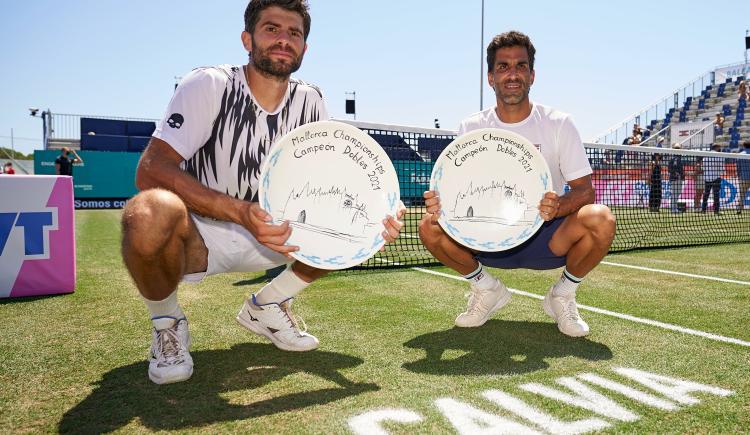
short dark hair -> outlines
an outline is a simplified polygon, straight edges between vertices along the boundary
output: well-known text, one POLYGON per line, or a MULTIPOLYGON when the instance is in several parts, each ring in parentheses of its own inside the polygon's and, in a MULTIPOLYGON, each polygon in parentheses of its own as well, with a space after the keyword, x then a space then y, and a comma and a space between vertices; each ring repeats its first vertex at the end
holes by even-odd
POLYGON ((746 140, 743 144, 744 147, 746 148, 750 148, 750 140, 746 140))
POLYGON ((276 6, 289 11, 298 13, 302 17, 304 26, 304 37, 306 41, 310 32, 311 22, 307 0, 251 0, 246 8, 244 16, 245 26, 245 31, 252 34, 259 19, 260 13, 267 8, 272 6, 276 6))
POLYGON ((494 68, 495 53, 496 54, 497 49, 518 46, 525 47, 529 58, 529 67, 532 72, 534 69, 535 54, 536 50, 528 36, 518 31, 508 31, 494 37, 487 48, 487 58, 488 72, 492 72, 494 68))

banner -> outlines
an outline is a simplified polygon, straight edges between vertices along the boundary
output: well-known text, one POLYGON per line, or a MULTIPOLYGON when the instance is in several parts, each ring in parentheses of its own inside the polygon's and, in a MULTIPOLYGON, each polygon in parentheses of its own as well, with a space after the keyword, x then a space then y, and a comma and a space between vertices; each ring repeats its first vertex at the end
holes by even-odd
POLYGON ((712 120, 707 122, 700 122, 674 123, 670 125, 671 140, 672 144, 665 144, 664 147, 670 147, 675 143, 681 143, 683 149, 708 149, 714 141, 714 129, 710 126, 714 125, 712 120))
MULTIPOLYGON (((77 200, 105 198, 111 200, 117 199, 121 200, 130 198, 138 192, 135 186, 135 172, 141 154, 136 152, 112 152, 90 151, 77 151, 83 160, 83 164, 73 165, 73 175, 74 195, 77 200)), ((60 151, 54 150, 43 151, 37 150, 34 153, 34 166, 35 174, 55 175, 55 159, 60 156, 60 151)), ((100 208, 98 207, 82 207, 86 208, 100 208)))
POLYGON ((738 76, 743 76, 743 75, 747 77, 750 72, 750 64, 739 63, 716 69, 714 72, 715 74, 715 82, 717 85, 725 82, 727 78, 734 78, 738 76))
POLYGON ((72 179, 67 176, 48 176, 0 175, 0 298, 67 293, 74 292, 76 277, 76 262, 72 179))
POLYGON ((423 204, 423 193, 429 189, 431 173, 434 165, 434 162, 429 162, 406 160, 395 160, 393 163, 396 170, 400 188, 400 196, 405 205, 419 204, 423 204))

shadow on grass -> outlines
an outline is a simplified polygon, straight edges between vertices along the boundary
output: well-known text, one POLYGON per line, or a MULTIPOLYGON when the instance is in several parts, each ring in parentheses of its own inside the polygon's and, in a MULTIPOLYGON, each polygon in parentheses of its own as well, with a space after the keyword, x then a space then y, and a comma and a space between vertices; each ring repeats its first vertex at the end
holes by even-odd
POLYGON ((613 354, 607 346, 584 338, 570 338, 560 333, 554 323, 546 322, 510 321, 492 319, 479 328, 457 328, 425 334, 403 343, 405 347, 426 350, 426 355, 423 359, 403 364, 402 368, 419 373, 446 375, 509 375, 526 373, 548 368, 547 358, 558 358, 572 356, 593 361, 611 359, 613 354))
POLYGON ((233 286, 240 286, 253 285, 270 282, 270 280, 266 275, 262 275, 252 279, 243 280, 233 283, 233 286))
POLYGON ((136 418, 150 430, 177 430, 199 427, 213 423, 235 421, 302 409, 311 406, 325 404, 366 392, 380 390, 376 384, 351 382, 338 371, 363 364, 361 359, 337 353, 318 351, 301 353, 280 351, 270 344, 245 343, 233 346, 230 350, 211 350, 192 353, 196 369, 191 379, 184 382, 160 386, 152 383, 147 376, 147 363, 141 362, 117 368, 105 374, 91 394, 64 415, 58 426, 59 432, 92 433, 110 432, 121 428, 136 418), (251 404, 234 404, 222 397, 224 393, 255 389, 297 372, 304 372, 334 382, 338 387, 288 393, 274 397, 266 397, 251 404))
POLYGON ((58 294, 35 296, 28 296, 8 298, 4 298, 0 299, 0 306, 4 305, 8 305, 20 303, 25 303, 32 302, 40 300, 46 300, 61 297, 72 295, 72 293, 66 293, 62 294, 58 294))

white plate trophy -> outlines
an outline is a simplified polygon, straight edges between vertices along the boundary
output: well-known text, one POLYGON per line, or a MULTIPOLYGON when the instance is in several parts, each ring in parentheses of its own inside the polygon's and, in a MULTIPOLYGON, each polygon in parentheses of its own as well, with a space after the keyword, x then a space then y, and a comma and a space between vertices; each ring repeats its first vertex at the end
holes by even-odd
POLYGON ((288 133, 271 148, 261 170, 259 197, 261 207, 271 215, 276 226, 288 220, 293 231, 286 244, 299 246, 300 250, 290 254, 296 259, 313 267, 331 270, 348 268, 360 264, 374 255, 385 243, 382 234, 384 227, 382 222, 386 215, 396 216, 400 199, 398 179, 393 163, 378 143, 364 132, 348 124, 332 121, 321 121, 303 125, 288 133))
POLYGON ((441 213, 438 222, 450 237, 460 244, 476 251, 495 252, 507 250, 519 245, 533 236, 543 223, 538 206, 545 193, 553 188, 548 165, 541 154, 532 143, 522 136, 505 130, 488 128, 476 130, 457 138, 446 147, 435 162, 431 178, 431 190, 438 191, 441 201, 441 213))

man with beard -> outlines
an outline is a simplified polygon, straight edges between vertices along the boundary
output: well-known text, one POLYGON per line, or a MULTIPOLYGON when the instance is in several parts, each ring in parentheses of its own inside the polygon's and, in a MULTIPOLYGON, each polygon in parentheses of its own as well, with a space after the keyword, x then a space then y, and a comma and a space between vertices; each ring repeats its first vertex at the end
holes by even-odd
POLYGON ((420 236, 424 244, 437 259, 463 276, 472 287, 467 309, 456 318, 455 325, 461 327, 477 327, 483 325, 491 315, 509 302, 511 294, 502 282, 483 270, 483 265, 500 268, 554 269, 565 265, 561 277, 550 289, 543 302, 544 311, 556 320, 558 328, 563 334, 575 337, 588 335, 590 329, 578 312, 575 300, 576 290, 581 281, 602 259, 608 251, 615 233, 615 219, 607 206, 593 203, 596 195, 591 180, 592 171, 578 132, 568 115, 529 100, 529 91, 535 77, 535 49, 527 35, 515 31, 497 35, 487 47, 488 80, 496 95, 496 107, 473 114, 460 123, 459 135, 481 128, 500 128, 523 135, 540 150, 551 171, 554 191, 547 192, 539 203, 539 212, 545 223, 532 238, 511 250, 489 253, 473 251, 457 243, 446 234, 438 223, 441 207, 440 198, 435 191, 424 192, 427 212, 420 223, 420 236), (563 186, 567 183, 570 189, 565 193, 563 186))
MULTIPOLYGON (((177 287, 180 281, 196 282, 209 275, 227 272, 260 271, 291 262, 290 253, 300 248, 284 245, 291 233, 289 222, 274 226, 269 215, 257 203, 258 181, 262 162, 275 142, 287 132, 303 124, 329 118, 322 95, 316 87, 289 77, 301 66, 311 22, 306 0, 250 0, 245 12, 245 28, 240 38, 249 55, 249 63, 240 66, 224 65, 193 70, 179 85, 138 166, 135 182, 141 191, 124 208, 122 220, 123 231, 122 252, 124 261, 149 311, 153 326, 149 378, 158 384, 182 381, 192 376, 193 362, 189 352, 190 338, 187 319, 177 301, 177 287)), ((242 326, 269 339, 281 350, 306 351, 318 348, 317 338, 300 330, 290 308, 294 296, 326 272, 295 261, 262 289, 245 300, 237 319, 242 326)), ((398 236, 402 223, 389 216, 384 222, 383 237, 390 243, 398 236)))

